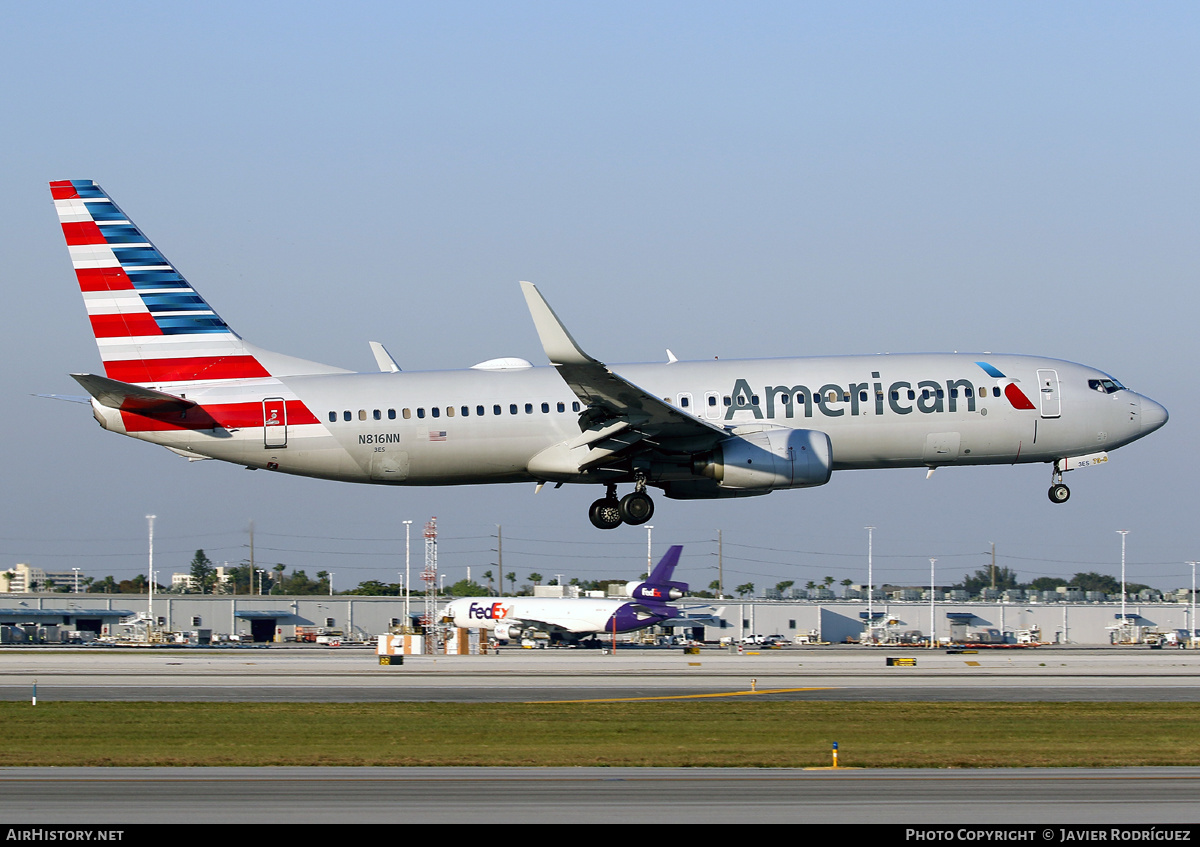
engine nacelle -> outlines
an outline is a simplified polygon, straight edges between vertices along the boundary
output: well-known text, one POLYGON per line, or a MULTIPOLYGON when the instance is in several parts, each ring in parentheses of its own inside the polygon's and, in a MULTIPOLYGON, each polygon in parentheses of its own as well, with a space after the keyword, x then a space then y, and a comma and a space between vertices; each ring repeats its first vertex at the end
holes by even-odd
POLYGON ((648 582, 631 581, 626 584, 626 592, 632 599, 663 602, 680 599, 685 595, 689 585, 679 582, 652 583, 648 582))
POLYGON ((695 474, 713 479, 720 487, 731 489, 770 490, 819 486, 828 482, 832 471, 832 449, 828 434, 819 431, 779 428, 728 438, 719 443, 714 450, 693 460, 695 474))
POLYGON ((500 640, 515 640, 521 638, 525 628, 524 626, 518 623, 510 624, 497 624, 494 630, 495 637, 500 640))

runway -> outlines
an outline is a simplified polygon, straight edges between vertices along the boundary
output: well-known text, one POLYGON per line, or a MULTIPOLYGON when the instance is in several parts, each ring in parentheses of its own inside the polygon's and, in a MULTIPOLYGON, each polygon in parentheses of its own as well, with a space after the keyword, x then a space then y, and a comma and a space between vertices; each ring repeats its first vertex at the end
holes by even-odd
MULTIPOLYGON (((1200 768, 944 770, 870 770, 559 768, 0 768, 0 813, 7 822, 101 824, 256 823, 758 823, 782 822, 1033 826, 1196 823, 1200 768)), ((680 650, 556 651, 507 650, 489 656, 407 657, 401 666, 382 667, 372 650, 270 647, 266 649, 0 649, 0 700, 28 700, 36 683, 39 702, 109 700, 287 702, 518 702, 687 698, 822 700, 1093 701, 1200 702, 1200 654, 1175 650, 1063 648, 954 654, 938 651, 890 651, 859 647, 801 648, 737 655, 716 648, 685 656, 680 650), (888 657, 916 658, 915 667, 888 667, 888 657)))
POLYGON ((48 700, 307 702, 529 702, 651 698, 750 697, 761 699, 852 701, 1105 701, 1200 702, 1200 653, 1179 650, 1051 648, 955 654, 939 651, 892 652, 860 647, 796 648, 738 655, 713 648, 693 657, 678 650, 618 650, 614 656, 592 651, 510 649, 488 656, 409 656, 401 666, 382 667, 371 649, 272 648, 236 650, 174 649, 29 649, 0 651, 0 700, 28 699, 36 680, 39 697, 48 700), (915 658, 914 667, 888 667, 887 657, 915 658))
POLYGON ((1200 772, 1186 768, 1142 768, 1109 770, 1009 769, 963 771, 842 770, 830 771, 737 769, 537 768, 27 768, 0 770, 0 807, 7 827, 21 823, 111 825, 129 824, 260 823, 280 824, 461 823, 759 824, 784 823, 963 825, 1043 832, 1064 825, 1194 824, 1200 772))

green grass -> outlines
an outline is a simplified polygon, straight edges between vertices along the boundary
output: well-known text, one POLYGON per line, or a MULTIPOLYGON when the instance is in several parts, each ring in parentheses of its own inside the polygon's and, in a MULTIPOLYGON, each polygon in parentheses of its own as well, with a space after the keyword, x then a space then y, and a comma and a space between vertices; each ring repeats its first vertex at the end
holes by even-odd
POLYGON ((641 703, 543 704, 372 703, 368 704, 85 702, 0 702, 5 741, 0 747, 0 766, 275 766, 298 765, 388 766, 439 765, 782 767, 828 766, 832 742, 838 742, 842 767, 991 767, 1200 765, 1200 703, 928 703, 734 702, 661 701, 641 703))

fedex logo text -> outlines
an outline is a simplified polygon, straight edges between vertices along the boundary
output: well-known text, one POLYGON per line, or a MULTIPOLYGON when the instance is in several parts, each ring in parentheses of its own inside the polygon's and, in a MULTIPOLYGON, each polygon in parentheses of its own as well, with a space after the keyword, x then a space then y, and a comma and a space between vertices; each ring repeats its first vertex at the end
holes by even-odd
POLYGON ((469 607, 467 614, 468 618, 479 620, 500 620, 506 617, 510 610, 506 608, 500 602, 484 605, 472 602, 469 607))

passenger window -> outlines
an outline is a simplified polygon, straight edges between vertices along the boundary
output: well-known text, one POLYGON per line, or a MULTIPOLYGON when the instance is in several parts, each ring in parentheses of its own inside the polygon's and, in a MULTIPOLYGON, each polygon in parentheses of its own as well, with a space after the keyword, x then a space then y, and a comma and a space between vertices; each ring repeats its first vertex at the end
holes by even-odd
POLYGON ((440 417, 440 407, 431 407, 431 415, 434 419, 440 417))
POLYGON ((502 409, 500 405, 493 405, 493 415, 502 415, 502 409))
POLYGON ((549 413, 550 409, 549 404, 544 401, 541 405, 541 411, 544 413, 549 413))
POLYGON ((580 402, 576 401, 572 403, 572 410, 577 413, 581 411, 581 407, 580 402))
POLYGON ((446 409, 446 417, 455 417, 455 408, 452 406, 448 406, 446 409))
POLYGON ((469 406, 463 405, 460 410, 461 414, 463 417, 469 416, 470 411, 469 406))
POLYGON ((390 420, 396 420, 396 410, 393 408, 389 408, 387 412, 388 418, 390 420))
POLYGON ((406 420, 411 419, 411 409, 407 408, 403 408, 402 413, 402 417, 406 420))
POLYGON ((868 394, 866 390, 861 390, 859 396, 860 402, 864 402, 864 403, 868 401, 868 394))
POLYGON ((916 395, 914 390, 911 389, 907 391, 907 398, 911 401, 916 399, 916 395))
POLYGON ((1001 389, 997 386, 998 387, 993 387, 993 396, 996 397, 1000 397, 1001 395, 1001 389))
POLYGON ((382 414, 380 409, 374 409, 373 412, 373 419, 378 421, 382 419, 382 414))
POLYGON ((343 411, 343 419, 348 422, 352 420, 352 412, 348 410, 343 411))
POLYGON ((532 414, 533 410, 533 403, 525 403, 525 414, 532 414))
POLYGON ((485 413, 485 407, 481 405, 476 405, 476 416, 483 416, 485 413))
POLYGON ((558 412, 561 413, 565 412, 566 408, 565 403, 561 402, 558 402, 556 407, 558 412))
POLYGON ((723 401, 724 405, 728 407, 732 405, 731 396, 724 396, 723 401))
POLYGON ((337 413, 331 410, 328 415, 330 422, 337 422, 337 413))
POLYGON ((417 418, 422 419, 425 417, 425 409, 422 407, 418 407, 416 411, 417 411, 417 418))
POLYGON ((709 406, 717 406, 717 400, 715 396, 710 395, 707 399, 709 406))
POLYGON ((358 417, 361 422, 367 420, 367 414, 365 409, 360 409, 358 412, 358 417))
POLYGON ((510 404, 509 410, 511 415, 515 415, 518 414, 518 408, 517 404, 510 404))
POLYGON ((680 404, 682 408, 688 408, 690 405, 690 398, 686 396, 681 396, 680 400, 680 404))

